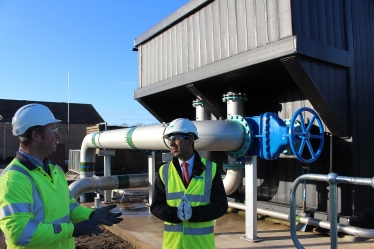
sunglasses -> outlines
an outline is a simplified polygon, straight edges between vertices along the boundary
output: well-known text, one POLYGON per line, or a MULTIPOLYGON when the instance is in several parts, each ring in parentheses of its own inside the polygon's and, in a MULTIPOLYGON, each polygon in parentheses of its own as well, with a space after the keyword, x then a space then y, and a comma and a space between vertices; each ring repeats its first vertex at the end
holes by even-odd
POLYGON ((59 127, 58 126, 54 129, 50 129, 52 130, 47 129, 46 131, 48 131, 55 135, 56 137, 59 133, 58 134, 59 127))
POLYGON ((179 141, 183 139, 183 138, 187 139, 191 137, 187 135, 178 134, 176 135, 175 135, 168 137, 168 140, 171 142, 179 141))

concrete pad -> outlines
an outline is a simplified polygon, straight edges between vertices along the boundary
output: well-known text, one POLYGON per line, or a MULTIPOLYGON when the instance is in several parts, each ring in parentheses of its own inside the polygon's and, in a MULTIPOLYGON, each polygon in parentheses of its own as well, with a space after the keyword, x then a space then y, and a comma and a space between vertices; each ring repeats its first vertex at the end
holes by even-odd
MULTIPOLYGON (((257 220, 257 236, 262 240, 256 243, 250 242, 244 239, 246 233, 245 228, 245 216, 243 211, 239 213, 228 213, 215 221, 215 237, 216 247, 223 249, 256 248, 296 248, 291 238, 289 226, 272 221, 262 220, 257 220)), ((106 228, 110 231, 139 248, 152 249, 158 249, 162 247, 163 231, 163 222, 152 215, 144 203, 115 203, 119 206, 112 212, 117 212, 122 211, 124 220, 120 223, 106 228), (136 208, 131 209, 132 206, 136 208)), ((306 248, 330 248, 330 237, 309 231, 311 232, 297 232, 300 243, 306 248)), ((373 247, 374 238, 364 241, 349 241, 342 238, 338 238, 338 247, 349 249, 373 247)), ((83 205, 91 207, 94 203, 83 203, 83 205)))

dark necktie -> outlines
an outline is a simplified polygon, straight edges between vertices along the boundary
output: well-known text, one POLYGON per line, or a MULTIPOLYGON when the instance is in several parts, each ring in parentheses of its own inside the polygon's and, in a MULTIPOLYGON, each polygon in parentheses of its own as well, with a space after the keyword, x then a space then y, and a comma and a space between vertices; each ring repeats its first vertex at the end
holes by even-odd
POLYGON ((183 181, 186 188, 188 187, 189 180, 187 167, 188 165, 188 163, 186 162, 182 162, 182 165, 184 169, 184 174, 183 172, 184 178, 183 176, 184 181, 183 181))

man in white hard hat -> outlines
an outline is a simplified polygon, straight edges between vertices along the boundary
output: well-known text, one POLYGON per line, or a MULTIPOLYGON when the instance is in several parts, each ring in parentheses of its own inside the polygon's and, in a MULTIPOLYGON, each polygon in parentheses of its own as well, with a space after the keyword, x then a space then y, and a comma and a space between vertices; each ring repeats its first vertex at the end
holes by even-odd
POLYGON ((168 140, 173 156, 173 160, 161 167, 155 181, 151 209, 152 214, 164 221, 164 227, 163 248, 171 248, 175 249, 182 248, 205 248, 203 249, 215 248, 214 235, 214 220, 220 217, 226 213, 228 207, 226 195, 221 176, 220 170, 215 163, 200 157, 198 153, 194 150, 194 141, 198 139, 198 133, 196 127, 190 120, 180 118, 171 122, 166 129, 163 137, 168 140))
POLYGON ((111 205, 94 210, 79 205, 71 194, 63 170, 58 166, 51 162, 47 157, 55 151, 60 136, 58 124, 61 120, 56 119, 52 113, 46 106, 39 104, 30 104, 22 107, 16 112, 12 120, 13 135, 18 136, 20 140, 20 147, 15 159, 10 163, 0 176, 0 229, 5 233, 7 248, 75 248, 75 237, 93 233, 97 235, 102 232, 98 224, 112 225, 121 221, 121 213, 112 213, 109 211, 117 205, 111 205))

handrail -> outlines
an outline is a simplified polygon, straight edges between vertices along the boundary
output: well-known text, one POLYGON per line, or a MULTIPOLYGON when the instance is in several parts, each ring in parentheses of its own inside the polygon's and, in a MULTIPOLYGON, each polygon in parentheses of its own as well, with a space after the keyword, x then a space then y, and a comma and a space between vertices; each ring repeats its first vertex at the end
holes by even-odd
POLYGON ((296 190, 299 184, 305 180, 309 180, 324 181, 328 182, 330 187, 329 210, 330 232, 330 248, 337 248, 337 226, 338 228, 337 219, 337 184, 342 183, 358 185, 365 185, 374 187, 374 178, 364 178, 344 176, 339 176, 335 173, 332 172, 327 175, 317 174, 305 174, 298 177, 293 183, 290 192, 290 227, 291 237, 295 246, 300 249, 300 248, 304 248, 300 243, 297 237, 296 230, 296 190))

